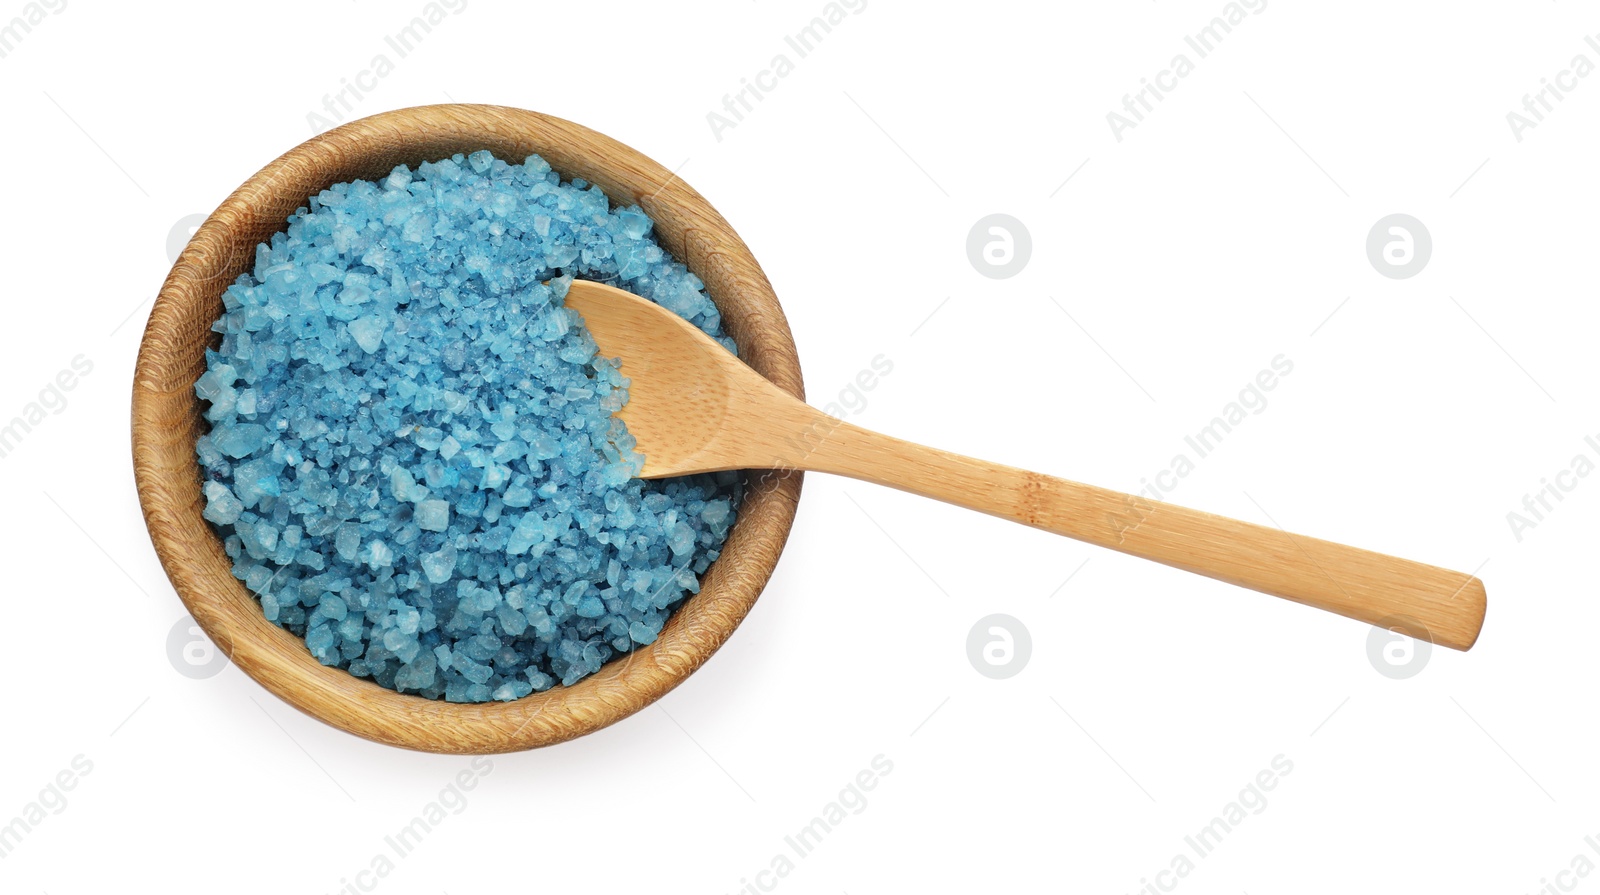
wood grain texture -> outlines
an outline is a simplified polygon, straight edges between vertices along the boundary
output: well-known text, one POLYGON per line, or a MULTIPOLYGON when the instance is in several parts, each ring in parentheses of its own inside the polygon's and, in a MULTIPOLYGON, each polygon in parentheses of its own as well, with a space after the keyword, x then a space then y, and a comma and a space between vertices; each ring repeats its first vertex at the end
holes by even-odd
POLYGON ((669 170, 621 143, 569 121, 513 108, 477 105, 439 105, 388 112, 343 125, 291 150, 246 181, 202 225, 177 261, 160 291, 144 333, 134 377, 132 411, 133 458, 141 505, 153 544, 178 594, 205 632, 240 668, 286 702, 329 724, 378 742, 429 752, 484 754, 523 750, 568 740, 619 721, 665 694, 706 661, 746 616, 772 573, 794 519, 802 477, 755 474, 722 554, 704 576, 702 590, 675 612, 656 641, 610 663, 580 683, 506 703, 460 705, 403 695, 316 662, 300 639, 265 619, 256 598, 233 575, 220 541, 202 517, 201 477, 193 445, 206 426, 192 385, 201 373, 224 288, 253 264, 255 246, 285 226, 286 219, 312 195, 338 182, 382 177, 398 164, 412 165, 484 148, 513 163, 537 152, 564 176, 596 182, 618 205, 639 204, 654 218, 660 243, 704 281, 746 363, 785 393, 803 398, 801 374, 791 333, 773 290, 747 246, 708 202, 669 170))
POLYGON ((908 491, 1311 606, 1462 650, 1474 645, 1485 617, 1486 595, 1481 581, 1470 575, 1250 523, 942 451, 865 430, 824 414, 751 372, 699 330, 649 302, 603 284, 578 281, 569 293, 567 304, 582 313, 602 352, 622 359, 622 372, 630 378, 630 401, 620 414, 647 460, 642 475, 652 477, 761 466, 838 474, 908 491))

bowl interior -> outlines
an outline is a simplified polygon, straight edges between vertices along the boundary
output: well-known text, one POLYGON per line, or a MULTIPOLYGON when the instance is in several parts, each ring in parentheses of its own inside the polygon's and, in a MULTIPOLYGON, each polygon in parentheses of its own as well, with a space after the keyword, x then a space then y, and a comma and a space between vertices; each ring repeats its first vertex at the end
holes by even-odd
POLYGON ((329 724, 379 742, 425 751, 476 754, 521 750, 560 742, 613 723, 662 696, 710 657, 748 612, 773 570, 793 521, 801 476, 747 474, 747 494, 720 556, 702 578, 702 590, 679 607, 655 642, 618 658, 578 683, 504 703, 455 704, 404 695, 318 662, 296 636, 266 620, 256 599, 233 575, 219 539, 201 515, 204 504, 194 442, 207 426, 192 386, 204 369, 204 350, 217 342, 209 327, 221 315, 223 290, 253 265, 256 245, 283 229, 287 218, 312 195, 338 182, 381 178, 394 168, 485 148, 513 164, 536 152, 563 176, 595 182, 618 205, 640 204, 653 219, 660 244, 703 280, 745 362, 788 392, 804 397, 793 339, 771 286, 743 241, 705 199, 667 169, 621 143, 576 124, 529 111, 493 106, 445 105, 388 112, 341 126, 292 149, 244 183, 199 229, 161 288, 145 332, 135 373, 132 420, 134 461, 140 500, 153 543, 176 590, 202 628, 238 666, 279 697, 329 724))

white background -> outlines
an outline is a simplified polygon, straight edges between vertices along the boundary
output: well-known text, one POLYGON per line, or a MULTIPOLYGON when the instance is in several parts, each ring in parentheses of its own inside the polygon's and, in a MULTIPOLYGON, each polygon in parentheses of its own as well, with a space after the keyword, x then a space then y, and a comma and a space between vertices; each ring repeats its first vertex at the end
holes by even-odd
MULTIPOLYGON (((1279 353, 1294 370, 1168 499, 1482 575, 1491 597, 1487 628, 1471 654, 1437 649, 1416 677, 1391 680, 1368 659, 1369 626, 869 485, 811 476, 784 560, 753 614, 712 662, 659 704, 609 729, 555 748, 499 758, 466 803, 376 886, 384 892, 612 890, 731 893, 758 882, 785 892, 1138 891, 1279 754, 1294 765, 1266 801, 1175 886, 1178 892, 1535 892, 1548 881, 1600 892, 1600 878, 1559 877, 1600 830, 1593 543, 1600 516, 1600 477, 1588 477, 1519 541, 1506 518, 1600 433, 1595 266, 1600 76, 1590 76, 1519 142, 1505 116, 1583 52, 1600 16, 1581 4, 1269 3, 1202 60, 1183 43, 1223 9, 1223 2, 866 4, 800 61, 783 42, 823 9, 821 0, 547 5, 470 0, 401 60, 384 44, 424 3, 117 4, 70 0, 1 58, 4 310, 0 420, 21 412, 79 354, 94 364, 66 404, 0 461, 6 547, 2 825, 82 754, 93 769, 0 863, 5 892, 103 892, 139 879, 166 892, 339 892, 469 761, 377 747, 297 714, 232 667, 201 681, 175 672, 166 638, 183 614, 143 531, 128 454, 129 384, 143 322, 168 265, 168 232, 314 131, 307 116, 386 51, 395 65, 346 117, 453 99, 521 106, 587 123, 676 168, 732 221, 762 261, 789 313, 813 403, 826 404, 880 353, 894 364, 853 421, 913 440, 1120 489, 1137 490, 1279 353), (756 874, 878 754, 894 766, 866 801, 783 879, 756 874), (1415 215, 1433 234, 1432 261, 1410 280, 1381 277, 1365 256, 1367 230, 1394 212, 1415 215), (994 211, 1015 216, 1032 232, 1032 260, 1012 279, 981 277, 965 254, 968 229, 994 211), (1031 632, 1032 658, 1017 677, 991 681, 969 664, 965 639, 979 617, 1013 615, 1031 632), (1119 142, 1105 116, 1183 51, 1195 70, 1119 142), (796 65, 742 122, 715 137, 706 116, 785 51, 796 65)), ((0 0, 0 23, 28 7, 0 0)))

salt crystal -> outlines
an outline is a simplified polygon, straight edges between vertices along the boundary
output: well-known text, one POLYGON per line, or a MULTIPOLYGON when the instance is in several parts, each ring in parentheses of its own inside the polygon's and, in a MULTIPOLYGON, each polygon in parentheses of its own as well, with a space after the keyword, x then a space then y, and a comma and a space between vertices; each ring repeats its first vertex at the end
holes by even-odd
POLYGON ((386 327, 386 322, 380 318, 373 316, 366 316, 355 319, 348 324, 348 330, 351 336, 363 351, 370 354, 376 351, 380 347, 383 334, 386 327))
POLYGON ((244 508, 242 502, 224 485, 218 482, 207 482, 203 490, 208 504, 202 515, 208 520, 219 525, 230 525, 237 521, 244 508))
POLYGON ((449 519, 449 504, 443 500, 434 499, 421 501, 417 505, 414 518, 418 527, 424 530, 436 532, 447 531, 449 519))
POLYGON ((433 553, 424 553, 420 558, 420 566, 429 582, 435 584, 441 584, 450 580, 455 568, 457 557, 456 548, 447 542, 441 549, 433 553))

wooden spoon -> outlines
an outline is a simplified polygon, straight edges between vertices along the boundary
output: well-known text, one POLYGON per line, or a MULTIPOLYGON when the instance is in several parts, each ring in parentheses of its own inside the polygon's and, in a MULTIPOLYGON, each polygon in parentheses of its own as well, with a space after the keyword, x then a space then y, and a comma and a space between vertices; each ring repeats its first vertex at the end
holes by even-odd
POLYGON ((620 359, 631 397, 619 414, 645 458, 642 478, 657 478, 731 469, 807 470, 842 475, 915 493, 1395 630, 1451 648, 1467 651, 1478 638, 1487 606, 1483 583, 1470 575, 933 449, 859 428, 813 408, 777 388, 677 314, 630 293, 595 282, 574 281, 564 302, 583 316, 602 354, 620 359))

